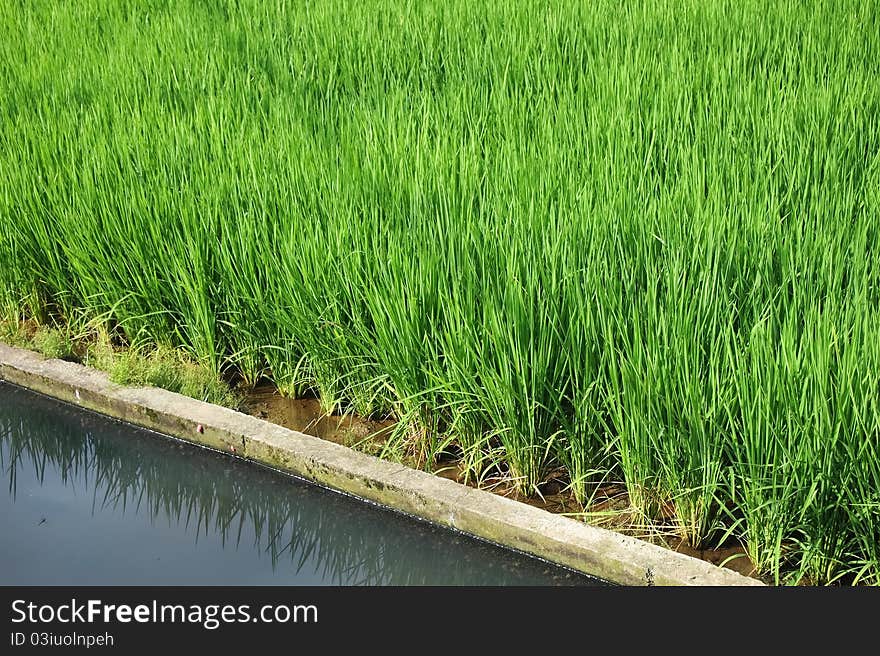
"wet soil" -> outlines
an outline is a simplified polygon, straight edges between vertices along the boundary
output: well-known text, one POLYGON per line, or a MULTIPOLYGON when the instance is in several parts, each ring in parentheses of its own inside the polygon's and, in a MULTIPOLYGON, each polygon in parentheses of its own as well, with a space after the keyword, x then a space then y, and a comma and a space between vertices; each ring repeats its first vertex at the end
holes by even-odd
POLYGON ((295 399, 282 396, 275 387, 269 384, 261 384, 246 394, 241 409, 251 415, 300 432, 349 447, 353 447, 371 454, 378 453, 384 445, 388 431, 396 423, 391 420, 374 420, 350 414, 328 414, 322 410, 319 400, 315 398, 305 398, 295 399))

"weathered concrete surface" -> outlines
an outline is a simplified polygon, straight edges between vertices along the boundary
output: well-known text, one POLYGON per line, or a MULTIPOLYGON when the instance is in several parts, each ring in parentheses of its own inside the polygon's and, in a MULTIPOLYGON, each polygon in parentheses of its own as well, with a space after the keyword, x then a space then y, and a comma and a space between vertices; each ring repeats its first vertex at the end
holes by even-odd
POLYGON ((610 582, 629 585, 762 585, 759 581, 643 541, 589 525, 439 477, 392 463, 247 415, 160 389, 124 387, 111 382, 106 374, 74 363, 54 360, 0 343, 0 379, 142 427, 269 465, 321 484, 569 567, 610 582))

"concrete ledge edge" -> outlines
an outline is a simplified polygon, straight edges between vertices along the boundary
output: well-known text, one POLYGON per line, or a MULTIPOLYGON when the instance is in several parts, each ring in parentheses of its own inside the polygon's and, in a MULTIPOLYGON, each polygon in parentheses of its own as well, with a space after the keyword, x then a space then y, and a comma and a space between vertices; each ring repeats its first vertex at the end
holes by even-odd
POLYGON ((527 553, 618 585, 707 585, 720 586, 763 585, 762 582, 708 562, 605 529, 599 528, 484 491, 384 460, 238 412, 157 388, 120 386, 110 381, 108 374, 76 363, 46 358, 39 354, 0 343, 0 379, 129 423, 248 459, 369 501, 527 553))

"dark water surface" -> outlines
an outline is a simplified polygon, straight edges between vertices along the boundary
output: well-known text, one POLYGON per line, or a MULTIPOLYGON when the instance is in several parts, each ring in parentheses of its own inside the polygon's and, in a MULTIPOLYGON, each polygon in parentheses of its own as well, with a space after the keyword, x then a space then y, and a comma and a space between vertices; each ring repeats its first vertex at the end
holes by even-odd
POLYGON ((0 468, 4 480, 0 494, 0 585, 581 585, 594 585, 598 582, 544 562, 385 510, 228 456, 201 449, 61 403, 0 382, 0 468))

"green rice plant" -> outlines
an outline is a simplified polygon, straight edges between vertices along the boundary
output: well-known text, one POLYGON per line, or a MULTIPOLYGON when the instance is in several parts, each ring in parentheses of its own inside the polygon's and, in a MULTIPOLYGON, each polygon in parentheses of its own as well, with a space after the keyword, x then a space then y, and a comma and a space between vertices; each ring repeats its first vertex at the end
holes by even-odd
POLYGON ((522 492, 539 492, 549 477, 565 477, 571 492, 585 507, 603 481, 624 480, 634 513, 696 546, 741 539, 761 574, 781 582, 876 582, 875 454, 880 288, 880 55, 875 3, 704 0, 570 3, 485 0, 282 3, 77 0, 65 3, 6 1, 0 9, 0 252, 0 304, 4 316, 70 323, 73 336, 94 320, 112 326, 119 341, 169 353, 181 350, 204 371, 254 384, 267 377, 286 395, 318 394, 325 409, 402 419, 405 429, 386 443, 389 457, 407 454, 424 466, 452 449, 472 481, 505 475, 522 492))

